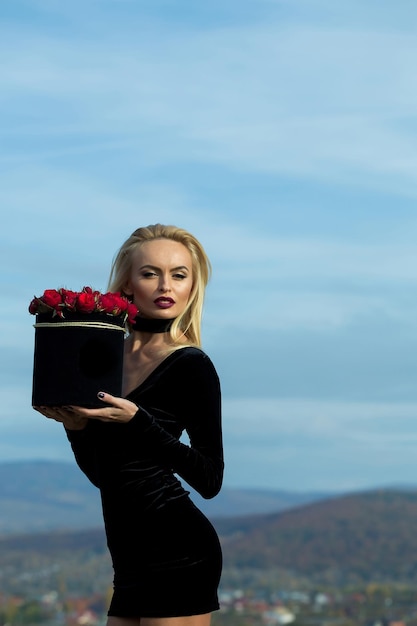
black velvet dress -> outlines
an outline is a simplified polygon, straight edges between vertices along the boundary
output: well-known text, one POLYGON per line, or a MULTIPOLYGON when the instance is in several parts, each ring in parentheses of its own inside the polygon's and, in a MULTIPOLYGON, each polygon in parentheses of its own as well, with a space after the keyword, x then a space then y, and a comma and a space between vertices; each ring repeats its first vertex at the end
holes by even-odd
POLYGON ((170 617, 203 614, 219 609, 217 591, 221 573, 222 557, 218 537, 211 523, 192 502, 178 476, 206 498, 214 497, 220 489, 223 475, 223 459, 219 381, 212 363, 205 353, 195 347, 184 347, 170 354, 150 375, 144 382, 127 396, 140 407, 132 421, 124 424, 90 420, 83 431, 66 431, 79 467, 100 490, 107 541, 114 568, 114 593, 108 614, 123 617, 170 617), (178 440, 184 430, 188 434, 189 444, 178 440))

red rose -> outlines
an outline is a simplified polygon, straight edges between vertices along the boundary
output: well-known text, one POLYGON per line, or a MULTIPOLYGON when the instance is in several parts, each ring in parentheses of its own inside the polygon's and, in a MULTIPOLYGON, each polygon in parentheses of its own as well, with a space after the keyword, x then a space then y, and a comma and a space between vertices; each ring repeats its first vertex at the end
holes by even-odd
POLYGON ((107 293, 100 296, 98 303, 98 308, 102 311, 109 314, 115 314, 115 310, 117 307, 116 301, 113 294, 107 293))
POLYGON ((114 294, 113 298, 114 300, 115 310, 119 311, 118 315, 119 314, 123 312, 127 311, 129 302, 124 298, 117 294, 114 294))
POLYGON ((71 310, 75 310, 78 295, 76 292, 62 288, 60 291, 62 296, 63 305, 68 309, 71 310))
POLYGON ((41 299, 46 305, 58 311, 59 307, 59 306, 62 302, 62 297, 60 293, 58 291, 54 290, 46 290, 41 298, 41 299))
POLYGON ((76 309, 80 312, 86 313, 90 313, 94 311, 96 307, 96 299, 95 294, 83 291, 78 295, 76 309))
POLYGON ((45 290, 43 297, 34 297, 29 306, 29 310, 30 314, 45 313, 52 312, 53 316, 57 315, 62 318, 67 311, 84 313, 102 312, 108 315, 116 316, 123 316, 124 321, 128 320, 132 324, 138 312, 137 307, 129 302, 129 300, 119 292, 109 292, 102 294, 98 291, 94 291, 90 286, 84 286, 81 292, 76 292, 63 288, 56 290, 45 290))
POLYGON ((128 322, 132 324, 133 324, 138 313, 138 308, 132 303, 128 303, 128 322))
POLYGON ((39 306, 39 302, 38 298, 34 297, 30 304, 28 309, 30 314, 36 314, 38 311, 39 306))

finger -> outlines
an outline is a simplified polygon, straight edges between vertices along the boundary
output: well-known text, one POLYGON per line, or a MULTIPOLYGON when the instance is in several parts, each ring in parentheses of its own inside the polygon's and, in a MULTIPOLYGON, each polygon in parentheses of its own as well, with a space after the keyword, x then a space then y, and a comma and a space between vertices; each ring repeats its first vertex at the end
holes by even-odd
POLYGON ((115 411, 115 406, 104 406, 101 408, 89 408, 77 407, 75 412, 70 414, 71 418, 75 417, 93 419, 100 419, 104 417, 108 417, 111 418, 111 416, 115 411))
POLYGON ((129 400, 103 392, 98 392, 98 397, 109 405, 111 405, 100 410, 100 415, 96 417, 102 421, 110 421, 125 422, 130 421, 138 411, 138 406, 129 400))
POLYGON ((33 407, 33 408, 44 416, 46 417, 50 417, 52 416, 52 412, 50 408, 49 407, 39 406, 35 406, 37 407, 33 407))
POLYGON ((74 412, 73 410, 66 407, 60 407, 56 409, 55 413, 62 419, 71 419, 75 417, 74 412))
POLYGON ((47 418, 52 419, 58 422, 62 423, 63 419, 64 418, 55 411, 53 412, 49 412, 46 416, 47 418))
POLYGON ((99 392, 97 395, 99 399, 108 404, 112 406, 107 408, 115 408, 121 410, 122 412, 134 410, 135 413, 137 411, 137 407, 134 403, 127 399, 122 397, 116 396, 103 392, 99 392))
POLYGON ((100 391, 97 395, 98 398, 105 403, 115 406, 119 406, 121 398, 112 395, 104 392, 100 391))

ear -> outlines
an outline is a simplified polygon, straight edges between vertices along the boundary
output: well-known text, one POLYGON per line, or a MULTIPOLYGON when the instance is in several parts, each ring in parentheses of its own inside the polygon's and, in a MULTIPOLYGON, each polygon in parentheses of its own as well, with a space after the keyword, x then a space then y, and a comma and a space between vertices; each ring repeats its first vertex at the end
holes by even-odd
POLYGON ((130 282, 130 280, 128 280, 123 286, 122 288, 123 292, 126 296, 130 296, 133 295, 133 291, 130 282))

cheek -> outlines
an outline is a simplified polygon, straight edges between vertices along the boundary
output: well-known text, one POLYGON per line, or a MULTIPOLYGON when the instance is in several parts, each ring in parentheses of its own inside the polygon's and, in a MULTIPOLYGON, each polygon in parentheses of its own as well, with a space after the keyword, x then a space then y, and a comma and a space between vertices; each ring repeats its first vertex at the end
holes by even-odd
POLYGON ((187 302, 189 301, 193 293, 193 286, 192 284, 188 286, 187 287, 185 296, 187 300, 187 302))
POLYGON ((131 293, 133 297, 136 304, 141 300, 145 300, 151 296, 153 292, 152 290, 148 285, 148 289, 146 283, 138 283, 138 284, 131 286, 131 293))
POLYGON ((134 291, 135 294, 139 297, 146 297, 154 291, 150 287, 146 288, 146 285, 140 284, 138 285, 137 285, 134 291))

